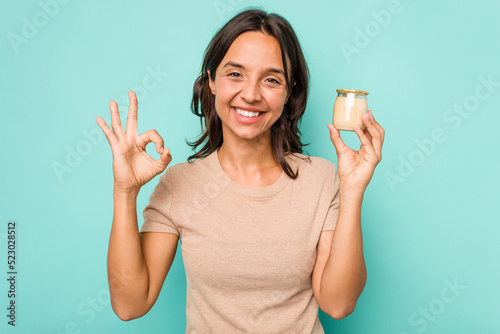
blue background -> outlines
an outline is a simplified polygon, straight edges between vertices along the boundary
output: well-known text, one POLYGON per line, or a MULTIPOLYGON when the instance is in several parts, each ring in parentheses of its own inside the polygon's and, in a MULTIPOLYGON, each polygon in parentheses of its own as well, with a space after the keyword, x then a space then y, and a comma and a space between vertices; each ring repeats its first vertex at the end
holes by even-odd
MULTIPOLYGON (((500 77, 498 32, 500 5, 497 1, 308 1, 252 1, 231 0, 149 1, 28 1, 3 3, 0 13, 0 109, 2 114, 1 148, 0 247, 3 259, 7 258, 7 221, 17 220, 17 269, 16 328, 7 325, 7 268, 5 259, 0 287, 1 333, 184 333, 185 321, 185 277, 180 248, 156 305, 145 317, 124 323, 110 310, 106 268, 107 249, 112 218, 112 153, 95 120, 99 115, 109 120, 108 101, 117 100, 123 117, 128 109, 127 91, 135 90, 139 97, 139 133, 156 128, 172 152, 173 164, 185 161, 191 152, 184 139, 193 140, 199 132, 199 121, 189 110, 193 82, 199 73, 203 52, 213 34, 234 14, 251 4, 282 15, 291 22, 300 40, 311 72, 310 98, 301 128, 308 153, 337 162, 326 124, 330 123, 337 88, 368 90, 368 106, 386 131, 383 158, 365 194, 362 221, 368 282, 353 314, 337 322, 321 312, 320 317, 327 333, 500 333, 499 244, 499 169, 500 77)), ((141 190, 138 200, 139 220, 142 224, 142 211, 158 179, 154 179, 141 190)), ((359 149, 359 141, 353 133, 341 133, 350 147, 359 149)))

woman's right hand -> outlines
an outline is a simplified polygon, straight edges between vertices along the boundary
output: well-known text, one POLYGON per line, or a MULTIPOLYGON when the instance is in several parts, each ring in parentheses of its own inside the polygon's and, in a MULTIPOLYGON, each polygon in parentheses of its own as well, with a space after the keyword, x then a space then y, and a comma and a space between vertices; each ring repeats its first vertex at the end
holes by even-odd
POLYGON ((132 91, 128 92, 129 100, 129 112, 127 118, 126 131, 122 128, 118 107, 115 101, 110 102, 112 130, 102 118, 98 117, 96 121, 104 133, 111 147, 113 156, 114 190, 127 193, 138 193, 141 187, 157 175, 163 172, 172 159, 169 148, 164 148, 164 142, 161 136, 153 129, 138 135, 137 130, 137 122, 138 104, 136 94, 132 91), (145 151, 146 145, 151 142, 155 143, 157 153, 161 154, 158 160, 155 160, 145 151))

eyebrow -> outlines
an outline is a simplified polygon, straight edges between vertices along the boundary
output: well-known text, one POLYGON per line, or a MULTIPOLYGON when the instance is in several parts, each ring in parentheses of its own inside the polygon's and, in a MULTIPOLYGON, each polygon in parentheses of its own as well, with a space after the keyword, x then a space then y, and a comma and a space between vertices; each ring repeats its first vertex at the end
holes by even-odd
MULTIPOLYGON (((240 69, 246 70, 246 68, 241 64, 235 62, 229 61, 222 67, 224 68, 227 66, 232 66, 238 68, 242 68, 240 69)), ((284 76, 285 76, 285 74, 283 70, 275 68, 270 67, 265 70, 266 72, 270 72, 280 74, 284 76)))

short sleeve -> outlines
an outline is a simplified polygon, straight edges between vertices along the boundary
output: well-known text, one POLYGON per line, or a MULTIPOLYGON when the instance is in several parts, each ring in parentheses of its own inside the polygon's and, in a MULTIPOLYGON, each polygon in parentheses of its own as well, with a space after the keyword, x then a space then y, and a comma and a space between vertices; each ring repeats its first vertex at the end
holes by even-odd
POLYGON ((144 220, 139 233, 148 232, 159 232, 170 233, 180 235, 179 230, 175 224, 172 215, 173 189, 172 175, 171 174, 172 169, 169 167, 164 174, 160 176, 159 182, 153 191, 149 199, 149 202, 143 211, 144 220))
POLYGON ((322 231, 335 230, 337 222, 339 210, 339 205, 340 201, 339 194, 339 179, 338 175, 337 170, 333 163, 333 168, 331 176, 327 178, 328 182, 331 182, 331 187, 325 187, 326 195, 331 199, 329 208, 324 222, 322 231))

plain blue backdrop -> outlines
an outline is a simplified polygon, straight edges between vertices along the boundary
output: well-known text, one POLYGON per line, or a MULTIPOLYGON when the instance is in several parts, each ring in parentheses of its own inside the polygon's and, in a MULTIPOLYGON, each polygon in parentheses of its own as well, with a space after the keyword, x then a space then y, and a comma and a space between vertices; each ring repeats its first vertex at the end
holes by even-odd
MULTIPOLYGON (((331 121, 336 88, 369 90, 368 105, 387 132, 382 159, 364 196, 362 222, 368 282, 353 314, 338 322, 321 313, 320 318, 327 333, 389 333, 393 334, 438 333, 500 333, 499 247, 499 169, 500 77, 498 32, 500 5, 495 1, 426 1, 420 0, 334 1, 246 1, 236 0, 140 1, 27 1, 3 3, 0 15, 0 107, 2 118, 1 143, 0 252, 4 262, 2 275, 7 278, 7 221, 17 220, 17 261, 16 328, 7 325, 8 281, 1 279, 1 333, 184 333, 185 324, 185 275, 180 248, 157 303, 145 317, 124 323, 111 311, 105 261, 112 218, 112 151, 94 120, 99 116, 109 119, 108 101, 117 100, 123 117, 128 109, 127 91, 135 89, 139 98, 139 133, 154 128, 162 135, 173 156, 173 164, 185 161, 191 152, 185 141, 194 139, 200 131, 199 121, 189 109, 193 82, 199 74, 203 53, 212 35, 233 15, 250 4, 283 15, 293 25, 304 50, 311 74, 310 100, 301 126, 307 153, 337 162, 326 125, 331 121)), ((141 190, 138 200, 139 220, 142 224, 142 210, 159 178, 155 178, 141 190)), ((359 140, 353 133, 341 133, 350 147, 359 149, 359 140)))

